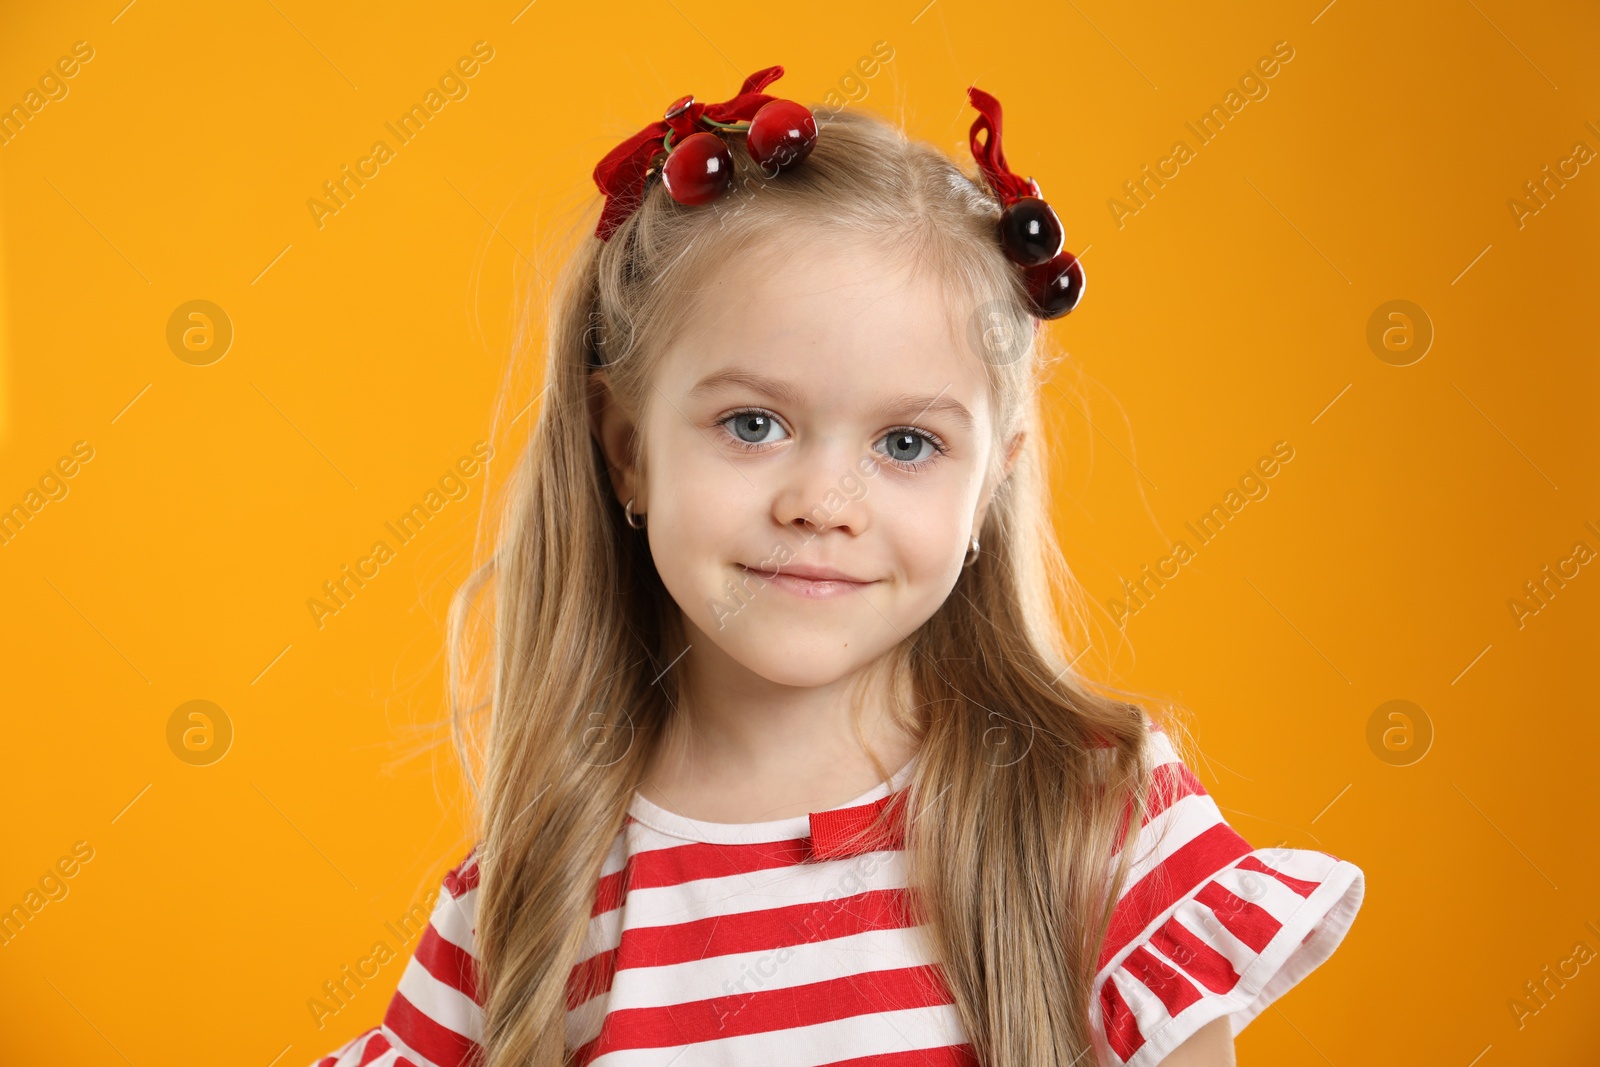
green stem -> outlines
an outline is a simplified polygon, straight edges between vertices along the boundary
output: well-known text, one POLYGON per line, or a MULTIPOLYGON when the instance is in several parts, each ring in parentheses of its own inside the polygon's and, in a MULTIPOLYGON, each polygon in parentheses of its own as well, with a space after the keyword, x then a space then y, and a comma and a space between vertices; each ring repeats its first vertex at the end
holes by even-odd
MULTIPOLYGON (((699 121, 714 127, 735 132, 746 132, 749 128, 750 123, 723 123, 708 119, 702 116, 699 121)), ((669 128, 663 143, 663 150, 670 152, 673 144, 675 131, 669 128)))

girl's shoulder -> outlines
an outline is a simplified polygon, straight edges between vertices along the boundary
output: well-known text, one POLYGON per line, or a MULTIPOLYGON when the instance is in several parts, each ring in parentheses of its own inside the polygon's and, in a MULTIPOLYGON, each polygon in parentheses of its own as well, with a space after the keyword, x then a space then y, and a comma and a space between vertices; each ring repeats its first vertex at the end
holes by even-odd
POLYGON ((1165 729, 1151 721, 1147 749, 1150 780, 1145 813, 1132 847, 1131 867, 1119 895, 1101 953, 1091 1010, 1106 1045, 1106 1063, 1128 1067, 1151 1067, 1206 1024, 1227 1015, 1234 1035, 1330 956, 1350 928, 1364 896, 1364 873, 1357 865, 1321 850, 1276 846, 1258 849, 1229 825, 1217 803, 1181 757, 1165 729))

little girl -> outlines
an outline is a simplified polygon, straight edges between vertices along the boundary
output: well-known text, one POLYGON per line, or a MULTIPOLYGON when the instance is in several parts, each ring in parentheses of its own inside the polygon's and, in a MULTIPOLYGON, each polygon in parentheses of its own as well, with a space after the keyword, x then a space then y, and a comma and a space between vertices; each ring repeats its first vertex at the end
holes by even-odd
POLYGON ((981 1064, 1000 1067, 1232 1065, 1233 1036, 1334 952, 1363 900, 1363 871, 1321 850, 1256 849, 1229 826, 1176 748, 1170 725, 1077 674, 1059 620, 1074 591, 1051 534, 1039 389, 1044 378, 1038 326, 1075 306, 1084 280, 1037 185, 1006 168, 997 100, 973 88, 976 177, 867 112, 813 113, 760 91, 783 71, 773 66, 721 105, 685 99, 601 161, 602 217, 566 268, 551 311, 544 397, 491 560, 463 588, 451 610, 451 689, 462 757, 479 805, 477 845, 451 873, 381 1022, 318 1064, 649 1067, 981 1064), (469 712, 465 636, 470 620, 489 622, 487 733, 469 712))

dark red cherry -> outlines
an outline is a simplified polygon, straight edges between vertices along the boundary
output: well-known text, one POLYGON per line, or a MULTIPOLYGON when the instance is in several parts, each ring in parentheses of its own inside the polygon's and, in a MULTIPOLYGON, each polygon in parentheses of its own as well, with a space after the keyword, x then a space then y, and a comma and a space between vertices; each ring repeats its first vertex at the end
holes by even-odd
POLYGON ((1079 304, 1085 288, 1084 271, 1076 257, 1071 252, 1064 251, 1046 263, 1025 269, 1024 275, 1036 315, 1042 319, 1056 319, 1069 313, 1079 304))
POLYGON ((720 137, 710 132, 697 132, 674 144, 662 168, 662 178, 670 195, 679 203, 694 206, 710 203, 726 191, 732 181, 732 155, 720 137))
POLYGON ((747 132, 746 145, 752 159, 766 172, 770 174, 789 168, 805 159, 816 143, 817 131, 814 117, 807 107, 791 100, 778 99, 770 101, 761 107, 752 118, 747 132))
POLYGON ((1011 203, 1003 212, 1000 221, 1002 244, 1009 258, 1023 267, 1032 267, 1048 263, 1063 251, 1064 230, 1057 216, 1048 203, 1038 197, 1024 196, 1011 203))

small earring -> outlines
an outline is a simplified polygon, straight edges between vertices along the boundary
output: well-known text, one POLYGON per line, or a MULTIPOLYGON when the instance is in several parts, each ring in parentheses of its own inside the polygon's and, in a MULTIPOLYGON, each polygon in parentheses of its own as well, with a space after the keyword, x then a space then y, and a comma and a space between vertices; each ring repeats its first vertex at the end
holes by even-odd
POLYGON ((979 551, 979 540, 975 535, 970 538, 968 551, 963 563, 963 567, 967 567, 974 563, 977 558, 979 551))
POLYGON ((638 516, 639 522, 634 522, 635 517, 632 510, 632 506, 634 497, 630 497, 629 501, 625 505, 625 517, 630 527, 637 529, 643 529, 646 525, 646 519, 644 515, 638 516))

